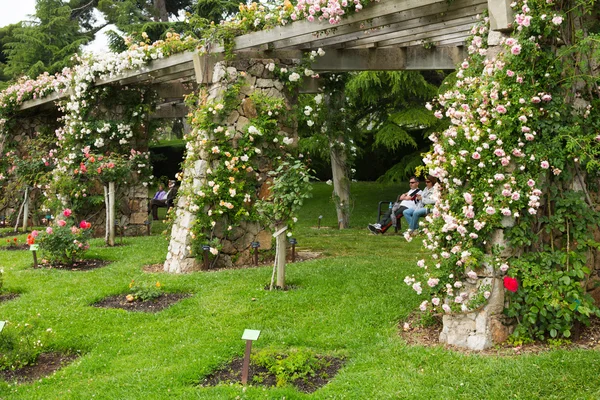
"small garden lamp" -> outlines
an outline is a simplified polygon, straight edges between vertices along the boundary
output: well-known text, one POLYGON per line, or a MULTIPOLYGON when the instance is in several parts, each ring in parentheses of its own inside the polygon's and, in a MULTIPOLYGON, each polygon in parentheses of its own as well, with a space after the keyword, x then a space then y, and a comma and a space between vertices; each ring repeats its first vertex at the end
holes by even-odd
POLYGON ((150 236, 151 234, 151 224, 148 218, 144 222, 145 227, 146 225, 147 236, 150 236))
POLYGON ((260 247, 260 243, 258 241, 254 241, 250 243, 253 250, 254 265, 257 266, 258 266, 258 248, 260 247))
POLYGON ((208 245, 202 245, 203 255, 203 268, 204 270, 208 270, 209 268, 209 256, 208 256, 210 248, 212 248, 208 245))
POLYGON ((5 216, 1 216, 0 219, 0 225, 1 227, 5 227, 6 225, 6 218, 5 216))
POLYGON ((292 245, 291 260, 293 262, 295 262, 296 253, 295 252, 295 247, 297 243, 297 242, 296 238, 293 238, 293 237, 289 239, 290 244, 292 245))
POLYGON ((318 229, 320 229, 321 225, 321 221, 323 217, 322 215, 319 215, 318 220, 318 229))

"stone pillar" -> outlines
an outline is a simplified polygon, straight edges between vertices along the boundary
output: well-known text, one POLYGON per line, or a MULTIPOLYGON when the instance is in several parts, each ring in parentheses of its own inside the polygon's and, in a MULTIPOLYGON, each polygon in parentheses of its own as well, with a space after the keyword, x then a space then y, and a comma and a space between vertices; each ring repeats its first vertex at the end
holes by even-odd
MULTIPOLYGON (((283 83, 276 79, 267 66, 276 60, 237 60, 228 63, 220 62, 208 68, 212 73, 211 80, 203 76, 201 83, 212 82, 207 91, 208 95, 203 101, 208 103, 221 99, 229 83, 234 81, 243 71, 247 84, 240 89, 239 106, 220 124, 228 130, 241 133, 251 120, 258 115, 250 96, 253 92, 259 91, 271 97, 284 99, 289 106, 291 100, 286 97, 283 83)), ((189 211, 189 206, 195 193, 206 183, 206 173, 210 166, 207 161, 207 149, 203 149, 197 154, 186 154, 186 164, 193 166, 185 171, 176 205, 175 217, 164 268, 165 272, 180 273, 201 269, 201 264, 192 253, 190 232, 195 220, 195 214, 189 211)), ((239 264, 249 263, 251 259, 250 253, 252 241, 259 241, 261 250, 271 249, 271 235, 254 222, 241 222, 229 232, 224 221, 216 223, 212 235, 220 240, 222 248, 218 258, 218 266, 231 266, 235 262, 239 264)), ((269 159, 261 159, 258 164, 258 177, 256 191, 259 198, 267 180, 271 164, 269 159)), ((280 131, 297 142, 294 127, 279 126, 280 131)), ((232 140, 236 140, 235 134, 232 140)))

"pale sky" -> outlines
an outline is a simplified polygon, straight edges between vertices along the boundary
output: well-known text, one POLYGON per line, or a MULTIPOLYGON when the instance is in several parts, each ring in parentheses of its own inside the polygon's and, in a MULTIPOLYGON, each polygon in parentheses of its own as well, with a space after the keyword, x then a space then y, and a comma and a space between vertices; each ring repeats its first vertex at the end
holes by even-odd
MULTIPOLYGON (((36 0, 0 0, 0 28, 23 20, 29 20, 28 15, 31 15, 35 13, 35 6, 36 0)), ((101 30, 96 36, 96 40, 82 49, 85 51, 90 51, 95 53, 102 52, 108 52, 108 41, 105 35, 101 34, 107 30, 115 30, 114 25, 109 25, 101 30)), ((98 20, 102 20, 101 15, 98 20)))
POLYGON ((26 15, 35 13, 35 0, 0 0, 0 27, 19 22, 20 21, 28 19, 26 15))

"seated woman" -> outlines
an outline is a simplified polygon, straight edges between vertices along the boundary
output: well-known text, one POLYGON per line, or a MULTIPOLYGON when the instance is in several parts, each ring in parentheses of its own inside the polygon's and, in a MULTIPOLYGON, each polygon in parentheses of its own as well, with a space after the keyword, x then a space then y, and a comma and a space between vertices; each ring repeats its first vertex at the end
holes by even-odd
POLYGON ((411 235, 416 235, 419 227, 419 218, 428 214, 433 208, 436 202, 436 198, 434 196, 434 186, 437 182, 436 177, 428 176, 425 181, 426 186, 417 197, 417 204, 416 208, 403 210, 403 214, 409 224, 409 228, 408 230, 411 235))

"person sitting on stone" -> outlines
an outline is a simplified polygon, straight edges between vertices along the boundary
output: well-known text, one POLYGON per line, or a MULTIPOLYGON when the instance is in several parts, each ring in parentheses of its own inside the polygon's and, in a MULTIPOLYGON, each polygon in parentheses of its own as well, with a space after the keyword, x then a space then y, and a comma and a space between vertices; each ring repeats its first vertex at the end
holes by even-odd
POLYGON ((426 215, 431 212, 436 202, 436 196, 434 196, 434 186, 437 182, 436 177, 428 176, 425 181, 426 186, 419 195, 416 196, 417 204, 415 208, 404 210, 403 214, 407 221, 409 226, 408 231, 409 234, 414 236, 418 233, 419 223, 419 218, 426 215))
POLYGON ((173 203, 177 193, 176 181, 170 179, 168 184, 169 190, 165 194, 163 199, 157 199, 153 198, 150 202, 150 209, 152 213, 153 220, 158 220, 158 207, 165 207, 169 208, 173 206, 173 203))
POLYGON ((409 179, 410 190, 406 193, 399 196, 396 202, 391 209, 387 211, 377 223, 368 225, 368 229, 374 234, 385 233, 389 227, 397 223, 397 218, 402 218, 403 212, 407 209, 413 209, 417 206, 416 197, 421 194, 421 190, 419 188, 419 180, 414 176, 409 179))

